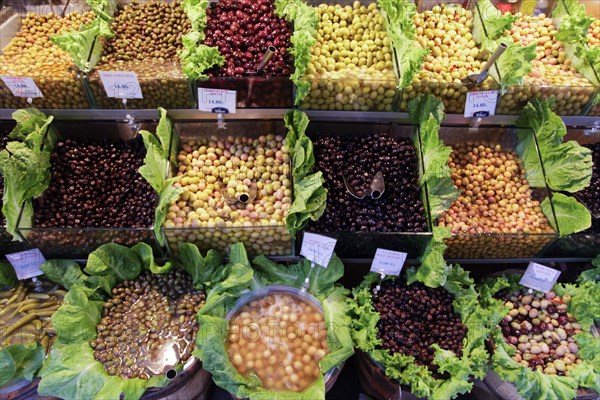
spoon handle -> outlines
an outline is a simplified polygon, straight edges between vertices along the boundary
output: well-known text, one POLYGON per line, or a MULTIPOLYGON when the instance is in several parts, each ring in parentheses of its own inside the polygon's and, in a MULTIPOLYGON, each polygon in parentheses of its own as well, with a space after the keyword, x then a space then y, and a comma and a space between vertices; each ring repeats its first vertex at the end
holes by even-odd
MULTIPOLYGON (((504 43, 500 43, 500 44, 481 71, 480 74, 480 78, 483 77, 488 77, 486 76, 488 75, 483 73, 487 72, 503 53, 507 48, 507 45, 504 43)), ((481 83, 482 82, 478 79, 477 83, 481 83)))

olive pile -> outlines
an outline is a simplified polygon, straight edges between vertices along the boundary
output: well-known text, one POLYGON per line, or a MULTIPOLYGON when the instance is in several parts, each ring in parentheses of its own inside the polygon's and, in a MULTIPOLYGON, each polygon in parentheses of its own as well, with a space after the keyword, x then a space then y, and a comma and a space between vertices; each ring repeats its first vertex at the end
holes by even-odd
MULTIPOLYGON (((162 2, 153 1, 145 3, 133 3, 119 6, 111 27, 115 34, 114 38, 106 42, 102 59, 96 69, 104 71, 134 71, 138 77, 143 99, 128 99, 127 108, 156 108, 160 106, 171 108, 189 108, 192 104, 190 92, 178 58, 178 51, 182 49, 182 37, 190 31, 191 24, 179 2, 162 2)), ((95 71, 90 77, 90 85, 100 108, 122 108, 121 100, 108 98, 97 73, 95 71)))
POLYGON ((91 227, 148 227, 152 225, 157 196, 147 181, 139 174, 138 169, 142 166, 146 150, 140 137, 130 141, 91 141, 68 139, 58 142, 52 154, 52 173, 50 186, 39 199, 34 200, 34 226, 42 228, 91 227))
POLYGON ((590 26, 588 32, 587 36, 589 41, 590 46, 600 46, 600 19, 595 19, 590 26))
POLYGON ((225 64, 208 72, 209 76, 241 77, 256 72, 268 48, 272 46, 276 49, 272 58, 257 75, 266 77, 279 76, 289 76, 293 68, 293 59, 286 49, 290 46, 291 24, 284 19, 276 16, 274 12, 275 8, 271 0, 221 0, 217 2, 211 2, 207 12, 206 38, 204 43, 209 46, 217 46, 221 54, 225 59, 225 64))
POLYGON ((320 219, 311 225, 316 231, 414 232, 423 232, 428 229, 418 181, 418 161, 415 148, 410 139, 392 137, 386 134, 355 136, 323 136, 314 142, 314 149, 316 162, 315 169, 324 172, 325 186, 328 191, 328 205, 320 219), (383 174, 386 190, 380 198, 374 200, 369 196, 372 179, 380 170, 383 174), (346 189, 343 179, 344 175, 352 191, 367 195, 364 199, 360 200, 352 196, 346 189))
POLYGON ((584 145, 592 151, 593 169, 591 181, 589 186, 583 190, 577 193, 578 196, 590 210, 593 213, 600 213, 600 142, 592 145, 584 145))
POLYGON ((564 50, 562 43, 554 38, 557 32, 553 19, 541 14, 537 16, 521 15, 506 34, 512 37, 513 41, 526 46, 532 43, 537 43, 536 58, 532 63, 533 67, 529 76, 525 77, 523 85, 511 87, 504 96, 500 99, 497 113, 502 114, 515 114, 519 113, 528 100, 535 97, 546 99, 552 97, 556 98, 555 112, 560 115, 579 115, 584 107, 589 101, 595 89, 591 83, 573 67, 564 50))
POLYGON ((350 6, 320 4, 317 10, 320 18, 316 38, 316 43, 311 50, 311 60, 304 78, 311 83, 311 90, 301 106, 306 109, 360 111, 391 111, 397 84, 397 78, 392 59, 391 43, 386 31, 384 18, 378 9, 376 3, 371 3, 367 6, 362 5, 357 0, 350 6))
POLYGON ((505 291, 499 295, 509 312, 500 323, 505 342, 515 348, 517 352, 512 358, 520 364, 535 371, 539 370, 546 374, 568 376, 571 369, 582 361, 578 356, 578 347, 573 336, 582 332, 581 327, 567 310, 567 305, 570 300, 570 296, 566 295, 561 298, 551 291, 545 295, 541 293, 528 294, 526 288, 516 293, 510 294, 505 291))
MULTIPOLYGON (((413 19, 416 27, 417 40, 420 46, 431 51, 425 57, 423 68, 413 80, 411 87, 404 90, 400 104, 400 109, 405 112, 408 108, 408 102, 422 93, 432 93, 442 99, 446 112, 459 113, 464 112, 466 93, 470 90, 461 82, 470 74, 479 73, 487 60, 488 54, 479 50, 472 36, 473 18, 472 12, 455 4, 442 4, 435 6, 430 10, 415 15, 413 19)), ((477 86, 477 90, 489 90, 497 87, 492 78, 488 77, 483 83, 477 86)))
POLYGON ((447 251, 450 257, 485 258, 493 256, 498 257, 524 257, 539 250, 550 239, 544 237, 528 236, 532 234, 546 234, 554 232, 542 212, 539 201, 533 199, 533 190, 529 187, 521 162, 513 151, 503 151, 501 145, 468 142, 455 145, 449 160, 452 180, 461 193, 452 205, 439 219, 439 225, 451 227, 454 237, 448 241, 450 245, 447 251), (497 236, 481 235, 481 234, 510 234, 515 235, 497 236))
POLYGON ((205 303, 205 294, 193 288, 191 277, 181 270, 173 269, 169 273, 160 275, 145 271, 136 279, 125 281, 116 285, 112 290, 113 297, 105 303, 102 313, 102 318, 97 326, 98 337, 89 344, 94 350, 94 357, 102 363, 108 374, 126 378, 148 379, 152 376, 163 374, 177 364, 185 362, 191 357, 191 353, 195 346, 195 339, 198 328, 195 315, 205 303))
MULTIPOLYGON (((33 105, 39 108, 88 108, 89 104, 85 96, 81 83, 76 76, 77 72, 70 55, 54 44, 49 40, 52 36, 75 29, 79 29, 81 25, 89 23, 93 18, 93 13, 89 12, 83 13, 74 12, 63 17, 51 13, 44 15, 30 13, 23 19, 21 29, 6 47, 0 57, 0 75, 32 77, 44 97, 33 99, 33 105)), ((0 97, 3 103, 3 108, 20 108, 28 106, 26 98, 14 97, 5 85, 0 81, 0 97)))
POLYGON ((247 376, 252 372, 260 378, 264 388, 268 389, 300 392, 312 384, 321 373, 320 360, 328 353, 327 334, 322 312, 315 305, 291 295, 275 293, 252 301, 241 308, 230 320, 227 350, 230 359, 240 374, 247 376))
POLYGON ((51 323, 51 317, 63 302, 65 291, 57 289, 56 285, 45 282, 20 282, 17 287, 6 291, 0 291, 0 349, 13 344, 27 343, 34 341, 40 343, 48 352, 57 335, 51 323))
POLYGON ((384 281, 381 285, 380 290, 373 293, 373 307, 379 314, 378 331, 377 338, 382 341, 381 347, 393 354, 400 353, 414 357, 417 364, 426 366, 434 375, 439 377, 438 368, 433 362, 435 353, 431 345, 436 344, 442 348, 454 352, 457 356, 462 357, 463 341, 467 333, 467 328, 462 324, 460 315, 453 311, 453 296, 443 288, 429 288, 418 282, 408 286, 399 279, 384 281))
POLYGON ((179 163, 177 176, 181 178, 173 185, 184 189, 178 200, 171 204, 164 227, 170 230, 165 233, 173 244, 185 241, 195 243, 202 249, 210 249, 219 244, 226 247, 239 241, 244 242, 251 251, 273 254, 277 251, 289 251, 290 238, 285 227, 285 219, 292 202, 290 157, 282 135, 269 134, 256 137, 215 136, 186 140, 178 156, 179 163), (237 200, 246 195, 246 202, 237 200))

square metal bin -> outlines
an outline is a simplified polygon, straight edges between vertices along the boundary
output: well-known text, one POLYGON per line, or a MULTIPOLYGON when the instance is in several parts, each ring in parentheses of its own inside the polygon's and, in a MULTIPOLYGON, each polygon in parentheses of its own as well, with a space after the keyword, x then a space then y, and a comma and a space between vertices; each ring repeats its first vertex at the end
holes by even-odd
MULTIPOLYGON (((416 259, 421 256, 432 236, 428 199, 424 193, 419 193, 419 197, 423 203, 423 215, 427 229, 422 232, 404 232, 400 231, 384 232, 380 230, 374 232, 362 230, 351 231, 339 229, 324 229, 316 223, 310 223, 305 230, 338 239, 335 250, 338 256, 345 258, 369 259, 374 257, 376 250, 380 248, 408 253, 408 259, 416 259)), ((410 139, 414 137, 419 140, 418 135, 414 136, 415 128, 411 126, 386 123, 379 124, 369 123, 346 123, 312 122, 308 125, 307 134, 312 140, 314 144, 316 163, 314 170, 318 170, 319 159, 318 150, 319 146, 317 142, 321 137, 342 136, 360 136, 369 137, 375 133, 384 133, 390 137, 410 139)), ((395 183, 386 180, 384 174, 385 190, 381 199, 373 200, 368 197, 362 200, 356 200, 346 189, 347 200, 353 202, 364 202, 367 209, 378 201, 385 201, 396 192, 391 189, 395 183)), ((323 172, 327 187, 343 185, 343 178, 345 171, 340 170, 328 176, 326 171, 323 172)), ((343 204, 337 204, 337 200, 333 199, 329 192, 327 202, 327 207, 342 211, 347 206, 343 204)), ((422 160, 422 155, 417 152, 414 168, 417 177, 423 171, 422 160)), ((414 204, 403 204, 392 201, 393 207, 398 208, 407 208, 414 204)), ((390 217, 391 213, 387 211, 379 221, 387 221, 390 217)), ((357 215, 352 215, 347 220, 357 220, 357 215)), ((325 218, 325 213, 321 218, 325 218)), ((404 185, 400 183, 395 185, 404 185)))
MULTIPOLYGON (((548 257, 563 258, 579 258, 590 259, 596 257, 600 252, 600 218, 593 218, 594 210, 590 210, 592 213, 592 227, 584 231, 567 236, 558 238, 553 244, 551 248, 546 251, 544 255, 548 257)), ((594 145, 598 146, 600 142, 600 134, 586 134, 586 129, 568 129, 567 134, 563 141, 575 140, 582 145, 594 145)), ((580 192, 572 195, 581 203, 585 204, 580 192)), ((597 181, 600 177, 595 173, 592 177, 592 181, 597 181)), ((597 164, 593 168, 598 169, 597 164)))
MULTIPOLYGON (((236 104, 238 108, 292 108, 294 95, 293 90, 293 84, 289 77, 285 76, 281 77, 244 77, 240 78, 218 77, 209 78, 208 80, 196 80, 197 88, 205 88, 231 90, 235 90, 237 94, 236 104)), ((199 92, 195 90, 195 96, 199 92)))
MULTIPOLYGON (((159 243, 152 226, 140 228, 134 227, 113 228, 109 227, 82 227, 70 228, 66 227, 46 228, 31 226, 23 219, 23 210, 21 210, 17 227, 17 231, 30 247, 38 247, 46 257, 63 258, 87 258, 88 254, 103 244, 112 242, 128 246, 132 246, 139 242, 145 242, 152 247, 155 256, 162 257, 166 256, 166 251, 159 243)), ((95 139, 115 141, 127 141, 138 137, 139 129, 146 129, 152 132, 156 129, 154 124, 142 127, 123 123, 82 122, 61 122, 55 124, 59 139, 95 139)))
MULTIPOLYGON (((347 64, 340 65, 330 64, 322 71, 316 68, 312 61, 308 66, 307 71, 302 80, 309 82, 311 86, 308 94, 300 104, 300 108, 305 110, 370 111, 392 111, 396 110, 398 99, 398 72, 391 40, 387 37, 390 42, 386 47, 383 43, 373 44, 374 48, 369 48, 365 40, 364 48, 358 47, 349 40, 345 40, 344 49, 326 49, 322 47, 315 47, 311 49, 312 59, 322 65, 327 62, 328 55, 338 60, 344 57, 354 64, 358 63, 360 54, 364 51, 367 61, 374 56, 383 64, 382 68, 375 68, 375 63, 368 68, 360 64, 353 68, 347 68, 347 64), (337 70, 338 66, 343 69, 337 70)), ((353 7, 354 1, 340 1, 334 2, 312 0, 307 3, 316 8, 321 21, 317 33, 328 40, 330 35, 342 33, 322 21, 323 10, 320 5, 330 6, 353 7)), ((372 4, 377 5, 376 1, 360 0, 361 6, 368 7, 372 4)), ((382 11, 383 21, 383 29, 387 29, 387 18, 382 11)))
MULTIPOLYGON (((227 184, 236 171, 249 168, 247 164, 242 165, 239 160, 243 157, 248 161, 250 156, 256 157, 253 162, 257 162, 262 153, 253 150, 246 144, 245 155, 237 152, 244 147, 238 142, 235 153, 230 143, 241 138, 256 141, 263 135, 274 134, 285 138, 286 132, 283 121, 267 120, 255 120, 251 121, 226 121, 226 130, 218 129, 216 122, 183 122, 174 124, 180 137, 181 148, 174 150, 179 162, 171 164, 171 172, 174 177, 181 173, 182 180, 174 184, 180 186, 189 175, 188 165, 198 166, 193 183, 186 182, 184 186, 185 190, 177 201, 172 204, 162 230, 172 256, 178 255, 179 244, 187 242, 194 243, 203 253, 212 248, 227 254, 231 245, 239 242, 243 242, 250 257, 262 254, 269 256, 294 256, 293 239, 287 231, 284 218, 278 220, 273 217, 278 209, 283 210, 287 200, 293 201, 292 190, 291 165, 288 160, 279 163, 282 173, 279 177, 280 187, 290 191, 281 200, 281 204, 269 204, 261 188, 266 179, 253 175, 248 182, 238 182, 248 186, 248 197, 244 203, 226 193, 227 184), (197 145, 199 154, 193 162, 180 151, 191 145, 197 145), (214 170, 205 168, 219 161, 218 175, 213 175, 214 170), (267 212, 269 207, 274 207, 267 220, 262 213, 267 212), (252 211, 257 212, 255 216, 250 215, 252 211), (209 163, 209 158, 216 158, 209 163), (219 155, 213 157, 207 154, 219 155), (203 165, 198 165, 198 159, 203 165)), ((265 155, 270 148, 267 140, 265 155)))
MULTIPOLYGON (((462 220, 455 220, 456 216, 446 213, 437 218, 436 224, 453 227, 453 236, 445 241, 448 246, 444 256, 449 259, 484 259, 529 258, 539 256, 550 242, 558 236, 551 227, 546 231, 527 233, 514 228, 517 232, 507 229, 501 233, 493 233, 477 232, 470 222, 476 218, 484 218, 502 224, 507 216, 496 212, 500 206, 506 208, 512 203, 512 214, 526 210, 518 205, 516 195, 504 196, 495 192, 503 179, 496 179, 496 172, 500 173, 510 172, 506 179, 512 179, 517 171, 521 174, 524 168, 519 161, 520 168, 516 171, 501 170, 504 164, 485 167, 490 169, 485 171, 490 177, 483 176, 482 185, 476 186, 481 194, 484 189, 492 191, 484 204, 482 196, 475 196, 480 215, 468 215, 467 211, 460 211, 465 213, 462 220), (500 205, 501 200, 508 203, 500 205), (466 225, 464 233, 462 223, 466 225)), ((498 145, 504 154, 498 154, 508 158, 508 153, 513 153, 515 158, 519 158, 515 149, 519 146, 515 129, 495 127, 481 128, 474 130, 467 127, 442 127, 439 134, 441 140, 448 146, 480 144, 491 149, 498 145)), ((539 204, 551 194, 544 181, 543 187, 529 187, 519 197, 525 204, 529 201, 533 210, 539 211, 539 204)), ((542 162, 536 145, 537 163, 536 172, 543 174, 542 162)), ((463 195, 471 188, 465 190, 455 202, 468 201, 463 195)), ((533 221, 529 223, 529 231, 535 231, 533 221)), ((554 211, 550 217, 556 226, 554 211)), ((467 173, 461 179, 470 179, 467 173)), ((525 220, 528 214, 524 214, 520 220, 525 220)), ((534 135, 533 131, 527 131, 527 135, 534 135)), ((465 170, 472 170, 466 166, 465 170)))
MULTIPOLYGON (((25 249, 25 245, 23 242, 13 239, 12 235, 7 230, 3 223, 0 227, 0 259, 5 259, 5 255, 11 253, 20 251, 25 249)), ((0 151, 5 148, 5 143, 12 139, 8 139, 8 135, 15 126, 15 122, 2 121, 0 124, 0 151)), ((0 173, 0 184, 3 190, 4 181, 2 176, 0 173)), ((0 209, 2 204, 2 197, 0 194, 0 209)))
MULTIPOLYGON (((6 15, 5 20, 0 26, 0 47, 2 55, 0 59, 0 76, 16 76, 32 78, 44 97, 31 98, 31 104, 26 97, 15 97, 4 82, 0 80, 0 108, 22 108, 32 106, 38 108, 61 109, 79 109, 92 108, 77 67, 70 60, 70 56, 49 41, 49 37, 44 36, 26 44, 25 41, 34 40, 28 36, 28 30, 23 28, 23 22, 28 23, 32 32, 43 27, 53 24, 73 23, 68 19, 63 19, 60 15, 70 16, 74 13, 83 14, 89 9, 84 2, 73 2, 63 5, 24 6, 22 2, 8 1, 2 4, 2 15, 6 15), (42 54, 47 53, 49 48, 54 49, 61 57, 47 63, 35 65, 37 57, 36 49, 42 54), (17 46, 17 50, 11 50, 13 46, 17 46), (64 61, 63 56, 69 61, 64 61)), ((79 25, 73 25, 72 29, 79 29, 79 25)), ((46 35, 46 31, 41 32, 46 35)))

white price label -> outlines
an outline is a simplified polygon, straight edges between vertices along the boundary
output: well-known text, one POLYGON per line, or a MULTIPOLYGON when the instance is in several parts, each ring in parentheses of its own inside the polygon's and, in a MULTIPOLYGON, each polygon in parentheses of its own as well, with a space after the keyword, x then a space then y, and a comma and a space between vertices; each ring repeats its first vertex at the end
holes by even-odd
POLYGON ((28 77, 2 76, 0 77, 12 93, 13 95, 17 97, 36 98, 43 97, 42 93, 35 83, 32 78, 28 77))
POLYGON ((307 258, 310 261, 325 268, 327 268, 333 253, 337 240, 335 239, 320 235, 305 232, 303 236, 303 240, 300 254, 307 258))
POLYGON ((495 90, 488 91, 468 92, 466 99, 464 117, 468 118, 475 117, 486 117, 495 115, 496 106, 498 97, 498 91, 495 90))
POLYGON ((99 71, 99 75, 106 93, 108 97, 124 99, 143 99, 142 93, 137 76, 134 72, 129 72, 125 71, 121 72, 117 71, 99 71))
POLYGON ((388 250, 377 248, 371 267, 371 272, 373 272, 381 274, 398 276, 400 273, 403 267, 407 257, 407 253, 388 250))
POLYGON ((527 269, 523 275, 519 283, 520 284, 531 289, 546 293, 552 289, 561 273, 560 271, 532 262, 530 262, 527 269))
POLYGON ((217 113, 236 113, 237 92, 233 90, 228 90, 204 88, 198 88, 198 107, 200 111, 203 111, 217 113))
POLYGON ((14 269, 18 279, 23 280, 41 275, 44 273, 40 270, 40 266, 46 262, 40 250, 38 248, 5 255, 14 269))

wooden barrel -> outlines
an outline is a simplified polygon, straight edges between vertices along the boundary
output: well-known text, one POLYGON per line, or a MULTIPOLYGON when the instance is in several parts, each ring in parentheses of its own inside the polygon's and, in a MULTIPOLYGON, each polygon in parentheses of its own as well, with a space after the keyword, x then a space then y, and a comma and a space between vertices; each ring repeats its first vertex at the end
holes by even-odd
POLYGON ((182 371, 182 373, 173 379, 171 383, 166 388, 152 388, 147 390, 141 400, 205 400, 209 399, 213 389, 213 381, 210 373, 202 368, 202 363, 195 358, 192 363, 182 371))
POLYGON ((359 350, 356 350, 356 365, 362 390, 371 397, 381 400, 399 400, 403 398, 403 393, 399 384, 386 376, 384 369, 379 366, 370 356, 359 350))
POLYGON ((40 379, 38 378, 31 382, 24 379, 15 380, 8 383, 0 389, 0 399, 7 400, 51 400, 57 398, 38 395, 37 390, 40 379))

